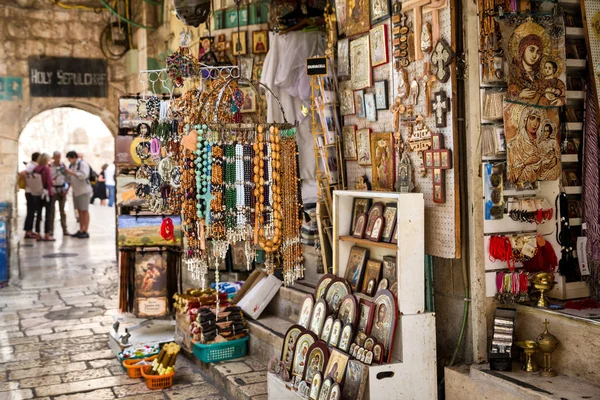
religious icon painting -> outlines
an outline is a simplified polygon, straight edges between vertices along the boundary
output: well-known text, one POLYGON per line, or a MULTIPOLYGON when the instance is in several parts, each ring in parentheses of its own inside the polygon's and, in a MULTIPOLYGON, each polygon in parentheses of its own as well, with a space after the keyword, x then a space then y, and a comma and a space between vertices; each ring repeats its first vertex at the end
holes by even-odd
POLYGON ((376 218, 372 228, 371 233, 368 239, 372 241, 377 242, 381 241, 382 234, 384 229, 385 220, 383 216, 380 216, 376 218))
POLYGON ((325 379, 331 379, 335 382, 339 383, 343 381, 346 368, 347 364, 349 360, 349 355, 337 349, 333 348, 331 351, 329 359, 324 375, 325 379))
POLYGON ((316 373, 313 377, 309 394, 309 399, 312 400, 319 400, 319 393, 321 388, 322 380, 322 373, 316 373))
POLYGON ((329 338, 328 343, 329 347, 337 347, 341 336, 341 332, 343 327, 343 324, 340 319, 336 319, 333 324, 332 327, 332 331, 329 338))
POLYGON ((291 370, 294 358, 294 352, 296 347, 296 343, 299 336, 300 336, 301 332, 305 331, 304 327, 297 325, 292 325, 288 330, 284 338, 284 342, 280 359, 289 373, 291 370))
MULTIPOLYGON (((366 35, 350 42, 350 60, 351 78, 353 90, 359 90, 367 88, 372 85, 372 72, 370 64, 364 60, 371 60, 370 52, 369 35, 366 35)), ((366 0, 361 1, 366 2, 366 0)))
POLYGON ((377 121, 377 114, 375 101, 375 97, 374 93, 366 93, 365 95, 364 93, 365 112, 365 116, 367 120, 368 121, 373 122, 377 121))
POLYGON ((359 215, 363 213, 368 213, 371 207, 372 200, 369 198, 354 198, 353 203, 353 207, 351 225, 351 232, 354 231, 355 226, 359 215))
POLYGON ((337 75, 341 77, 345 77, 350 75, 350 70, 349 47, 349 39, 339 39, 337 45, 338 43, 338 62, 337 75))
POLYGON ((254 63, 252 75, 252 79, 256 81, 260 81, 262 76, 263 64, 262 60, 261 62, 254 63))
POLYGON ((298 338, 296 342, 296 346, 294 352, 294 359, 292 369, 292 376, 297 376, 302 377, 303 375, 307 360, 308 350, 318 339, 317 335, 310 331, 303 331, 298 338))
POLYGON ((314 305, 314 298, 312 294, 309 294, 305 299, 302 305, 301 310, 299 317, 298 325, 301 325, 308 330, 311 319, 312 312, 314 305))
POLYGON ((306 365, 302 379, 307 382, 312 382, 314 377, 318 373, 322 373, 324 369, 328 362, 330 352, 326 344, 321 341, 317 341, 309 348, 306 360, 306 365))
POLYGON ((252 46, 254 54, 264 54, 268 52, 269 45, 268 38, 268 31, 264 30, 257 31, 252 31, 252 46))
POLYGON ((325 321, 323 328, 319 337, 323 342, 328 343, 329 339, 331 335, 331 332, 335 318, 331 315, 330 314, 325 321))
POLYGON ((145 253, 135 253, 135 271, 134 278, 135 286, 134 315, 141 317, 159 317, 168 314, 167 285, 167 260, 166 255, 158 252, 147 252, 145 253))
POLYGON ((377 291, 385 289, 388 289, 389 285, 389 281, 385 278, 382 278, 377 287, 377 291))
POLYGON ((344 160, 357 160, 356 130, 356 125, 352 125, 350 126, 343 126, 342 129, 343 144, 344 154, 344 160))
POLYGON ((326 318, 328 314, 327 307, 327 303, 322 299, 318 299, 315 304, 311 318, 309 328, 309 330, 316 334, 318 336, 320 335, 326 318))
MULTIPOLYGON (((387 25, 383 24, 370 30, 370 43, 371 63, 372 67, 376 67, 388 63, 387 32, 387 25)), ((373 0, 376 1, 387 1, 385 0, 373 0)))
POLYGON ((242 113, 249 113, 256 112, 258 99, 257 98, 257 93, 255 89, 251 86, 239 86, 239 90, 242 92, 243 98, 243 102, 240 111, 242 113))
POLYGON ((336 278, 328 285, 327 292, 325 298, 328 308, 329 313, 333 314, 337 314, 341 301, 347 294, 351 293, 351 288, 348 284, 345 279, 341 278, 336 278))
POLYGON ((382 241, 390 243, 393 235, 393 230, 396 224, 397 208, 397 203, 389 203, 386 204, 384 213, 385 223, 384 229, 382 235, 382 241))
POLYGON ((509 181, 515 183, 533 182, 539 180, 556 180, 561 176, 560 127, 558 108, 548 107, 537 107, 504 101, 504 131, 506 139, 507 155, 507 173, 509 181))
POLYGON ((338 348, 346 353, 348 353, 349 348, 351 344, 351 342, 353 338, 353 327, 351 324, 347 324, 343 326, 341 334, 340 339, 337 346, 338 348))
POLYGON ((321 277, 321 278, 317 284, 317 286, 315 290, 315 296, 316 300, 323 298, 324 298, 325 294, 326 294, 326 290, 329 284, 335 276, 336 275, 330 274, 326 274, 321 277))
POLYGON ((247 54, 247 46, 246 31, 242 31, 238 32, 232 32, 232 53, 234 56, 245 55, 247 54))
POLYGON ((240 76, 248 80, 252 80, 253 67, 254 61, 253 57, 240 57, 238 62, 239 64, 240 72, 240 76))
POLYGON ((364 213, 362 213, 358 215, 354 229, 352 233, 353 237, 361 239, 364 238, 364 233, 366 228, 368 216, 364 213))
POLYGON ((354 99, 356 114, 356 118, 361 119, 365 119, 366 117, 366 111, 364 97, 365 95, 364 90, 359 90, 354 92, 354 99))
POLYGON ((344 325, 349 324, 355 326, 357 321, 358 315, 358 303, 354 295, 348 294, 343 298, 338 311, 338 317, 344 325))
POLYGON ((371 131, 368 127, 364 129, 361 129, 356 131, 357 145, 357 160, 359 165, 364 166, 368 166, 372 164, 371 147, 371 141, 370 137, 371 135, 371 131))
POLYGON ((320 391, 319 395, 318 400, 329 400, 330 390, 331 392, 331 387, 333 382, 332 379, 328 378, 323 381, 320 391))
POLYGON ((335 0, 335 5, 338 35, 343 36, 346 34, 347 7, 347 0, 335 0))
POLYGON ((362 399, 367 385, 368 379, 369 368, 365 365, 357 360, 349 360, 347 365, 341 400, 351 400, 362 399))
POLYGON ((375 25, 377 23, 385 20, 390 18, 390 2, 387 0, 370 0, 370 13, 371 25, 375 25))
POLYGON ((377 110, 388 110, 388 80, 383 80, 381 81, 375 81, 375 101, 377 110))
POLYGON ((382 360, 382 356, 383 350, 382 346, 380 343, 376 343, 373 348, 373 362, 380 364, 382 360))
POLYGON ((370 334, 371 326, 372 321, 374 312, 374 304, 371 302, 361 298, 359 304, 358 315, 359 313, 358 319, 358 323, 357 332, 361 332, 366 335, 370 334))
POLYGON ((340 83, 340 111, 342 115, 350 115, 355 114, 356 111, 354 97, 354 93, 352 89, 352 83, 349 79, 348 81, 344 81, 340 83))
POLYGON ((351 249, 348 260, 345 273, 345 279, 349 284, 352 291, 358 291, 359 288, 362 281, 363 271, 368 257, 369 249, 357 246, 353 246, 351 249))
POLYGON ((375 132, 371 134, 371 153, 373 157, 372 170, 372 185, 374 191, 394 191, 395 167, 395 158, 393 142, 393 134, 390 132, 375 132))
POLYGON ((370 238, 375 221, 378 217, 383 215, 384 211, 384 204, 381 202, 377 202, 371 206, 368 212, 368 220, 367 227, 365 231, 365 235, 370 238))
POLYGON ((396 263, 396 256, 383 256, 383 261, 382 278, 387 279, 390 284, 397 280, 396 263))
POLYGON ((398 313, 396 300, 393 294, 388 290, 382 290, 377 292, 374 299, 375 309, 375 313, 374 320, 372 325, 371 334, 376 341, 382 344, 384 352, 383 358, 387 363, 391 362, 397 318, 398 313))
POLYGON ((528 15, 511 15, 498 22, 502 33, 504 50, 509 68, 507 80, 508 86, 507 99, 532 105, 551 106, 559 107, 566 105, 565 31, 564 16, 560 14, 528 15))
POLYGON ((340 384, 336 382, 332 384, 328 400, 340 400, 341 393, 341 389, 340 384))
POLYGON ((368 32, 371 26, 370 23, 370 4, 369 0, 348 0, 346 7, 347 12, 346 21, 346 36, 348 37, 368 32))
MULTIPOLYGON (((235 271, 244 272, 248 271, 248 258, 246 254, 246 242, 241 241, 231 245, 229 249, 231 266, 230 270, 235 271)), ((250 267, 252 267, 254 263, 253 257, 250 263, 250 267)))
POLYGON ((381 273, 382 262, 377 260, 368 260, 363 280, 363 283, 361 291, 363 293, 372 296, 377 285, 378 284, 381 273), (372 284, 371 290, 369 292, 369 284, 372 284), (372 280, 375 283, 371 283, 372 280))

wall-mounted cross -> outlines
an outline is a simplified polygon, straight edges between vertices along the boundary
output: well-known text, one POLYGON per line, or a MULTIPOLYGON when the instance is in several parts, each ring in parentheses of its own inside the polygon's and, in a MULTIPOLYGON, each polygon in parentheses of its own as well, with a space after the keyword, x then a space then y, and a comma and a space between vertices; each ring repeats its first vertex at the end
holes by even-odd
POLYGON ((425 61, 423 69, 423 74, 420 79, 424 86, 424 91, 426 96, 425 103, 425 114, 427 117, 431 115, 431 88, 433 84, 437 79, 436 75, 431 72, 430 63, 425 61))
POLYGON ((410 0, 402 2, 402 11, 404 12, 413 11, 413 20, 414 38, 415 60, 423 60, 423 53, 421 49, 421 37, 422 27, 423 7, 431 3, 431 0, 410 0))
POLYGON ((445 174, 444 170, 452 169, 451 150, 443 148, 443 135, 438 133, 431 135, 431 149, 424 151, 424 168, 428 170, 432 170, 433 194, 433 201, 436 203, 445 203, 446 199, 445 182, 445 174))
POLYGON ((436 76, 439 81, 445 83, 450 79, 450 69, 449 67, 452 62, 454 57, 454 53, 452 49, 444 39, 440 38, 436 44, 434 48, 433 53, 431 56, 431 60, 432 64, 436 67, 436 76))
POLYGON ((436 127, 443 128, 447 126, 447 113, 450 108, 450 99, 447 98, 446 93, 442 90, 434 93, 434 97, 431 103, 431 107, 433 108, 436 122, 436 127))
POLYGON ((443 9, 447 7, 447 0, 434 0, 429 4, 423 8, 423 14, 432 13, 432 20, 431 24, 432 28, 432 43, 436 43, 439 38, 439 12, 443 10, 443 9))

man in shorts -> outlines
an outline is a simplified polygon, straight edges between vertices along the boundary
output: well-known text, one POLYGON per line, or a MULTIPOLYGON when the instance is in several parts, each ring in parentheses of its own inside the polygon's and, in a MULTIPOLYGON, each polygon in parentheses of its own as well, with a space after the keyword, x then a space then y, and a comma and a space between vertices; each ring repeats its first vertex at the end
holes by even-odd
POLYGON ((78 211, 79 219, 79 230, 71 236, 81 238, 89 238, 88 230, 90 218, 89 211, 90 200, 93 190, 89 180, 90 168, 86 162, 79 158, 75 151, 69 151, 66 155, 70 165, 66 172, 69 178, 70 187, 73 193, 73 200, 74 208, 78 211))

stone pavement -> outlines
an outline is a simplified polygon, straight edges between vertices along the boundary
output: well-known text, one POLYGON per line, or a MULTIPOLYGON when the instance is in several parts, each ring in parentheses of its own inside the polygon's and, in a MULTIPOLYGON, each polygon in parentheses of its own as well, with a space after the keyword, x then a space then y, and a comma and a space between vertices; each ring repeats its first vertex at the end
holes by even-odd
MULTIPOLYGON (((63 400, 143 399, 147 400, 170 399, 227 400, 226 396, 215 386, 207 382, 201 374, 200 369, 180 354, 177 361, 174 387, 161 392, 149 390, 142 380, 128 378, 116 358, 109 349, 107 333, 111 328, 118 303, 118 276, 116 264, 114 210, 94 205, 91 209, 91 239, 87 240, 61 236, 60 223, 56 223, 56 242, 21 241, 20 281, 0 289, 0 400, 37 398, 63 400)), ((70 218, 69 227, 74 232, 76 224, 72 209, 67 212, 70 218)), ((22 228, 22 218, 17 228, 22 228)))

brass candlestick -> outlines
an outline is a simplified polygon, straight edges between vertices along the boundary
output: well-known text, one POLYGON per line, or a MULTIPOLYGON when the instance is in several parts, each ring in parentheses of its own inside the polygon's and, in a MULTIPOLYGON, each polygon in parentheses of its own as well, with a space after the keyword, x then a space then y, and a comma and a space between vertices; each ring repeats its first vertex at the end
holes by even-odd
POLYGON ((545 294, 547 291, 551 290, 555 283, 554 280, 554 275, 551 273, 538 273, 533 277, 532 282, 534 286, 540 293, 540 297, 537 303, 537 307, 547 308, 548 304, 545 294))
POLYGON ((540 375, 546 377, 553 377, 558 375, 558 373, 552 369, 551 360, 552 353, 554 352, 560 342, 559 342, 557 338, 548 331, 548 323, 547 318, 544 323, 545 327, 544 332, 537 337, 536 340, 538 347, 543 354, 543 367, 540 375))
POLYGON ((515 344, 520 347, 524 350, 526 358, 521 368, 521 370, 528 372, 535 372, 539 371, 539 367, 533 359, 533 356, 537 350, 538 344, 536 341, 530 340, 526 340, 524 341, 520 341, 515 344))

